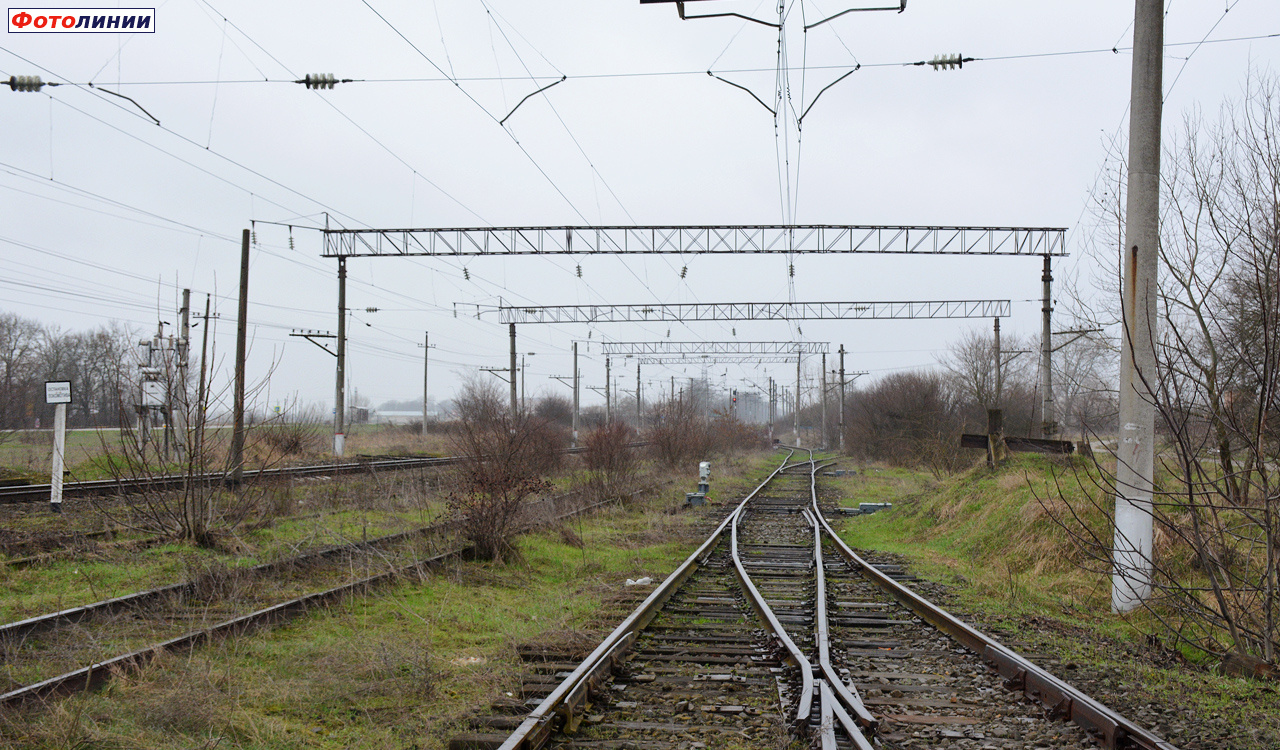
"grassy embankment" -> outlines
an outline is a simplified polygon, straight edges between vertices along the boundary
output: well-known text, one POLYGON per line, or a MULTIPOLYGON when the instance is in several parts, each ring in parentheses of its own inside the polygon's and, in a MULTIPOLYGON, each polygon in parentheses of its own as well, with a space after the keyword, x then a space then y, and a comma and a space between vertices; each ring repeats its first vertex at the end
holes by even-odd
MULTIPOLYGON (((650 576, 659 581, 688 555, 722 509, 679 510, 685 493, 696 483, 696 465, 684 476, 662 478, 658 490, 635 502, 521 538, 522 561, 512 564, 452 563, 443 571, 314 613, 279 629, 224 643, 184 656, 166 657, 140 675, 116 681, 102 692, 70 698, 49 708, 12 717, 0 729, 0 744, 17 749, 73 746, 153 748, 229 746, 247 748, 443 748, 470 712, 519 687, 518 643, 589 645, 614 626, 641 591, 623 586, 625 579, 650 576)), ((716 464, 712 500, 730 500, 776 465, 777 454, 769 453, 716 464)))
MULTIPOLYGON (((1186 715, 1158 717, 1175 733, 1187 727, 1183 747, 1266 748, 1280 747, 1280 699, 1273 684, 1216 675, 1213 661, 1193 652, 1173 653, 1146 635, 1160 632, 1150 614, 1142 611, 1121 618, 1110 613, 1110 579, 1080 551, 1060 522, 1069 502, 1103 540, 1111 537, 1106 520, 1085 501, 1086 493, 1105 503, 1094 469, 1078 459, 1074 464, 1020 454, 995 473, 980 467, 937 483, 928 474, 901 469, 871 468, 861 475, 833 480, 849 505, 876 500, 894 502, 893 510, 843 521, 842 537, 853 547, 899 553, 923 576, 952 586, 957 600, 947 605, 972 614, 996 637, 1021 642, 1052 660, 1059 673, 1124 712, 1148 710, 1152 706, 1176 707, 1186 715)), ((1162 537, 1156 549, 1188 575, 1197 575, 1181 558, 1188 556, 1162 537)))

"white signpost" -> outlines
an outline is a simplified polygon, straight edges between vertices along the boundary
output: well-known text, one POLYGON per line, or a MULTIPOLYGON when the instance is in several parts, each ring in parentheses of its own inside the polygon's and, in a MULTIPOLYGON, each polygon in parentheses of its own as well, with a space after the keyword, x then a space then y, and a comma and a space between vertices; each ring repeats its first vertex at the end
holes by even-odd
POLYGON ((54 433, 54 444, 52 460, 51 485, 51 512, 61 513, 63 473, 65 451, 66 405, 72 402, 71 382, 67 381, 47 381, 45 385, 46 403, 55 405, 54 433))

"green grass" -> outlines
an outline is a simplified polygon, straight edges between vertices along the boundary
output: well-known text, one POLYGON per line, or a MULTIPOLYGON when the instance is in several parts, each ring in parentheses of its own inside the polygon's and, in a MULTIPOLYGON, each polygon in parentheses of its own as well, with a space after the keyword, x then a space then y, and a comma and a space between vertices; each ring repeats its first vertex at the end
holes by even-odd
MULTIPOLYGON (((443 748, 466 714, 517 687, 519 667, 514 645, 525 642, 592 644, 634 604, 603 609, 614 597, 648 594, 622 586, 626 578, 650 576, 658 581, 677 566, 699 541, 688 530, 713 510, 669 513, 683 501, 682 477, 643 501, 565 524, 570 533, 555 528, 520 538, 521 562, 511 564, 455 563, 438 573, 309 615, 284 627, 180 657, 168 657, 138 676, 117 681, 104 692, 69 698, 47 711, 14 719, 0 730, 0 738, 14 748, 72 747, 137 748, 210 747, 216 742, 243 748, 443 748), (575 535, 583 542, 580 548, 569 543, 575 535)), ((719 482, 727 486, 736 480, 721 474, 719 482)))

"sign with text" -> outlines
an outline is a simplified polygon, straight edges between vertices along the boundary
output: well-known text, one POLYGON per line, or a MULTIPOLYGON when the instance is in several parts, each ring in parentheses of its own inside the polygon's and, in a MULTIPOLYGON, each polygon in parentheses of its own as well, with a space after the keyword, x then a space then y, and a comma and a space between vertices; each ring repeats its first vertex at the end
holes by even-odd
POLYGON ((71 382, 67 381, 46 381, 45 386, 46 404, 67 404, 72 403, 72 395, 71 382))

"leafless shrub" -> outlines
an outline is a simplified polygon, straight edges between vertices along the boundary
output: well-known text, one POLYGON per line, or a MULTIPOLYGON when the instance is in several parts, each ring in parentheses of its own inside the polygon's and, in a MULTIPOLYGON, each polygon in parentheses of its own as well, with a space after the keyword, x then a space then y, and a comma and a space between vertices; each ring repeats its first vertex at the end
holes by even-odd
POLYGON ((560 463, 564 437, 542 420, 527 414, 511 414, 497 388, 483 381, 471 380, 465 384, 457 401, 458 423, 452 442, 454 454, 467 457, 454 468, 454 486, 448 496, 449 506, 463 517, 463 535, 472 543, 475 555, 481 559, 500 560, 515 555, 512 539, 516 517, 525 499, 551 487, 544 477, 560 463))
POLYGON ((638 462, 635 450, 628 445, 635 439, 635 433, 627 424, 614 423, 593 429, 585 438, 583 459, 587 471, 586 484, 597 501, 620 499, 629 492, 635 479, 638 462))
POLYGON ((890 375, 865 389, 854 392, 850 399, 846 424, 846 440, 851 452, 866 459, 881 460, 900 465, 923 465, 939 476, 972 465, 974 457, 961 452, 958 441, 963 428, 960 401, 956 389, 938 372, 904 372, 890 375))

